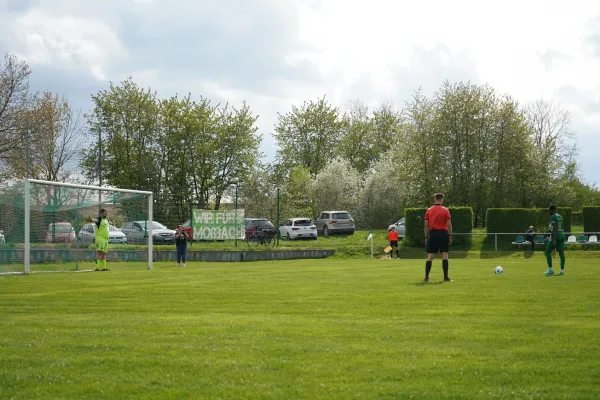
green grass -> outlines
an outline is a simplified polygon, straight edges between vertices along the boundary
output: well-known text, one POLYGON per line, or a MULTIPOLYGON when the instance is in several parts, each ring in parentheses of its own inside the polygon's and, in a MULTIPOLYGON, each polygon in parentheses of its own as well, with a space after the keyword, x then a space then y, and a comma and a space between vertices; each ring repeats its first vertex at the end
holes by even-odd
POLYGON ((142 264, 112 264, 112 272, 39 274, 0 277, 0 398, 113 399, 137 398, 276 399, 324 399, 385 398, 448 399, 481 398, 600 399, 600 310, 600 264, 597 259, 568 259, 567 275, 546 278, 543 258, 539 254, 530 259, 512 258, 492 260, 469 259, 451 260, 452 283, 441 284, 440 261, 434 264, 431 284, 422 284, 423 260, 332 260, 249 263, 196 263, 182 270, 156 263, 154 271, 146 271, 142 264), (491 272, 496 264, 503 265, 506 274, 498 276, 491 272))

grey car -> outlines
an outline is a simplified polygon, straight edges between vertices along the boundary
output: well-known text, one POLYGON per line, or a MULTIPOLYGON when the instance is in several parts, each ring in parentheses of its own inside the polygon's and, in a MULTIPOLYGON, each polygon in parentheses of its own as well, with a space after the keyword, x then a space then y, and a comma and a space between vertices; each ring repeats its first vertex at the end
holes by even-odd
POLYGON ((388 232, 391 231, 392 227, 395 227, 398 234, 399 238, 405 238, 406 231, 405 228, 405 218, 401 218, 400 220, 393 224, 388 226, 388 232))
POLYGON ((318 232, 320 232, 325 236, 336 233, 354 234, 355 230, 355 224, 351 215, 346 211, 324 211, 318 215, 314 222, 318 232))
MULTIPOLYGON (((84 245, 90 245, 95 242, 95 238, 96 224, 92 223, 88 223, 82 227, 79 233, 79 242, 84 245)), ((126 235, 119 229, 113 225, 109 225, 109 244, 126 244, 128 243, 126 235)))
MULTIPOLYGON (((126 235, 129 244, 148 244, 148 231, 149 221, 133 221, 125 224, 120 230, 126 235)), ((153 237, 153 244, 175 244, 175 231, 168 228, 156 221, 153 221, 152 229, 151 229, 153 237)))

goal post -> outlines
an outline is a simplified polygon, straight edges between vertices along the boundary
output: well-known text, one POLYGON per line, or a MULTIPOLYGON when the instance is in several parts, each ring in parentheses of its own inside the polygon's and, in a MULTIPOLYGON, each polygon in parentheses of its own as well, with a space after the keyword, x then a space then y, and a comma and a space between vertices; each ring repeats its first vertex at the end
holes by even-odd
POLYGON ((109 244, 107 258, 110 267, 111 262, 143 262, 152 270, 153 258, 153 192, 146 191, 29 179, 25 179, 0 186, 0 273, 20 273, 29 274, 33 272, 58 271, 92 270, 97 268, 95 257, 95 237, 96 225, 89 222, 89 218, 96 218, 103 207, 108 211, 109 231, 109 244))

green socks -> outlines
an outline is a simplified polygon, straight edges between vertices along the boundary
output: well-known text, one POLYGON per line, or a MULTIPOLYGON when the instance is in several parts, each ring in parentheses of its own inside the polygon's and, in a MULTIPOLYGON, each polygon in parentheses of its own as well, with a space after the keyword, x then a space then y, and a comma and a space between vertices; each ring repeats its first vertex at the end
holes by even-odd
MULTIPOLYGON (((552 253, 550 252, 545 252, 547 262, 549 269, 552 269, 552 253)), ((564 258, 564 255, 563 256, 564 258)))
POLYGON ((560 261, 561 270, 564 270, 565 266, 565 257, 564 252, 561 251, 560 253, 559 251, 560 261))
POLYGON ((105 259, 103 260, 101 260, 102 269, 107 269, 107 263, 105 259))

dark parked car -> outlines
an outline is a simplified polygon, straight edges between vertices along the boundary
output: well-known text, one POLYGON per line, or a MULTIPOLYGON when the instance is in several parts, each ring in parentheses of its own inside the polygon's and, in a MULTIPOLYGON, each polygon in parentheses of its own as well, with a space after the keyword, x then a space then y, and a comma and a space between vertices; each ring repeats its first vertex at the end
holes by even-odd
POLYGON ((193 240, 193 235, 192 237, 193 231, 191 221, 191 220, 187 219, 182 225, 184 229, 184 230, 190 238, 190 240, 193 240))
POLYGON ((45 239, 46 243, 66 243, 77 242, 76 234, 74 228, 70 223, 66 222, 58 222, 49 224, 46 234, 45 239))
POLYGON ((253 234, 260 232, 269 233, 275 235, 277 231, 274 225, 268 219, 264 218, 245 218, 245 233, 246 239, 250 238, 253 234))

